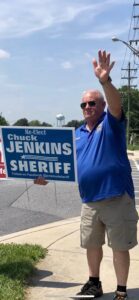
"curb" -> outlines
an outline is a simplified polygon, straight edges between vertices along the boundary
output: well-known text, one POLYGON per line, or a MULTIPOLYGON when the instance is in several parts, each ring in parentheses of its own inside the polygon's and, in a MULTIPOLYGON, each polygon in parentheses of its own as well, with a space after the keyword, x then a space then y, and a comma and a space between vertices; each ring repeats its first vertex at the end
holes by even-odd
POLYGON ((40 231, 50 230, 48 229, 50 229, 59 227, 64 226, 71 224, 78 223, 80 222, 80 215, 79 217, 71 218, 63 220, 50 223, 45 225, 41 225, 36 227, 34 227, 24 230, 13 233, 6 235, 4 235, 0 237, 0 243, 4 242, 4 241, 12 239, 18 237, 16 238, 23 236, 28 235, 32 233, 36 233, 40 231))

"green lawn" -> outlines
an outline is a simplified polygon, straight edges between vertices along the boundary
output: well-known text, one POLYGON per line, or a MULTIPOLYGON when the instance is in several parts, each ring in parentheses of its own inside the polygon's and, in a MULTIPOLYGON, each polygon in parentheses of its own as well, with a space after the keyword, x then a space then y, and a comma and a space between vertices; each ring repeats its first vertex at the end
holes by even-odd
POLYGON ((38 245, 32 245, 26 244, 22 245, 12 244, 0 244, 0 300, 21 300, 25 299, 25 287, 27 286, 27 282, 29 278, 33 273, 36 264, 40 259, 44 258, 47 252, 47 250, 38 245))
POLYGON ((128 145, 128 150, 134 151, 135 150, 139 150, 139 144, 135 145, 128 145))

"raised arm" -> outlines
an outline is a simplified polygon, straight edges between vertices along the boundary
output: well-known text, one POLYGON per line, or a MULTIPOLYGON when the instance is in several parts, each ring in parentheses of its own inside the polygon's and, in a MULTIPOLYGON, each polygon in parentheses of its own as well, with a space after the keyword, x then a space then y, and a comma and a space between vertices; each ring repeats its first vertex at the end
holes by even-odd
POLYGON ((108 106, 108 108, 111 114, 118 119, 120 119, 122 110, 121 107, 121 99, 120 94, 119 92, 111 82, 110 75, 109 75, 111 70, 113 67, 115 62, 110 62, 110 53, 106 53, 106 51, 103 51, 99 50, 98 55, 98 61, 95 60, 97 59, 93 59, 93 62, 94 72, 96 76, 99 80, 102 85, 104 91, 108 106))

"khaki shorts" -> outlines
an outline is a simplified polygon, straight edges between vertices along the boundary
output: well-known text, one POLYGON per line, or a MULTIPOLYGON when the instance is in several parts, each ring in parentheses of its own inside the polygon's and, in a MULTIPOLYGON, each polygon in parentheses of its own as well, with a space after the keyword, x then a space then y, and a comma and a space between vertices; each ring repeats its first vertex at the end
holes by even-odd
POLYGON ((124 195, 107 199, 102 201, 96 202, 83 203, 82 207, 81 218, 81 247, 85 248, 98 247, 102 246, 105 242, 105 233, 106 231, 108 242, 108 246, 114 249, 114 250, 125 251, 130 249, 137 245, 137 226, 138 214, 135 208, 135 204, 134 200, 129 197, 126 192, 124 195))

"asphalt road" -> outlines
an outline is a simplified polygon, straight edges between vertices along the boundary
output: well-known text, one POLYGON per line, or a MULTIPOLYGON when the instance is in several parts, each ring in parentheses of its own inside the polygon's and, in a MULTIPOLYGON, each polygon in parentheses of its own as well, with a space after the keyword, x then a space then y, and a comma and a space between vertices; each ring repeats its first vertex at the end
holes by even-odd
POLYGON ((36 226, 41 225, 71 217, 79 216, 81 205, 77 185, 73 183, 58 183, 52 182, 45 186, 34 185, 32 181, 9 180, 7 181, 1 181, 0 184, 0 235, 4 235, 10 233, 15 232, 36 226))
MULTIPOLYGON (((63 219, 73 217, 80 216, 81 204, 77 184, 71 183, 59 183, 52 182, 45 186, 34 185, 32 181, 12 180, 2 181, 0 183, 0 235, 4 235, 37 226, 49 223, 63 219)), ((139 205, 139 171, 136 164, 132 161, 131 163, 135 188, 136 198, 136 204, 139 205)))
POLYGON ((130 162, 132 170, 132 175, 135 189, 135 193, 136 205, 139 206, 139 161, 136 160, 136 164, 135 162, 131 160, 130 162))

